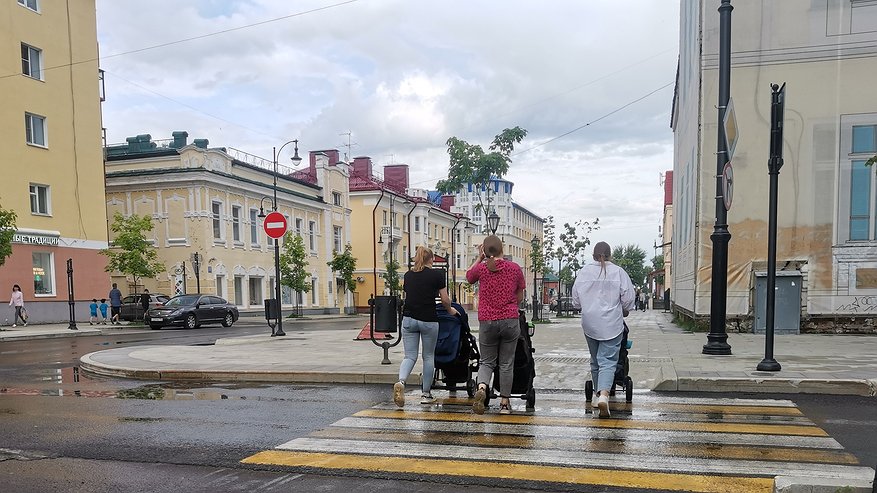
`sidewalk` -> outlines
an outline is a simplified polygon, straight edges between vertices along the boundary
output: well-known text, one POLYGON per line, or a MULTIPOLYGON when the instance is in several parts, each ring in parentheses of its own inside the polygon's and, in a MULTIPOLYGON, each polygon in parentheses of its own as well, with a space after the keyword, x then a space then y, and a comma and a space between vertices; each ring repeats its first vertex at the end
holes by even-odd
MULTIPOLYGON (((628 318, 633 346, 630 352, 631 372, 635 388, 668 391, 696 391, 845 394, 874 396, 877 391, 877 337, 840 335, 792 335, 776 337, 775 356, 783 367, 782 371, 773 373, 755 371, 764 354, 764 335, 730 334, 728 341, 732 348, 733 356, 712 356, 700 354, 707 334, 684 332, 671 322, 669 314, 658 311, 635 312, 628 318)), ((266 335, 219 339, 214 346, 143 346, 105 350, 82 356, 80 365, 84 370, 105 375, 155 380, 272 381, 276 382, 395 383, 402 354, 401 344, 389 349, 390 365, 381 365, 383 350, 369 341, 353 341, 359 330, 297 331, 294 323, 284 327, 287 337, 272 338, 266 335)), ((536 389, 582 390, 588 375, 588 351, 577 319, 564 319, 551 324, 537 324, 533 341, 536 363, 536 389)))
MULTIPOLYGON (((0 327, 0 342, 9 341, 71 337, 102 335, 102 329, 110 326, 89 325, 87 321, 83 323, 77 321, 77 330, 69 330, 69 323, 45 324, 30 324, 27 326, 18 325, 17 327, 5 326, 0 327)), ((126 326, 113 326, 117 328, 126 326)))

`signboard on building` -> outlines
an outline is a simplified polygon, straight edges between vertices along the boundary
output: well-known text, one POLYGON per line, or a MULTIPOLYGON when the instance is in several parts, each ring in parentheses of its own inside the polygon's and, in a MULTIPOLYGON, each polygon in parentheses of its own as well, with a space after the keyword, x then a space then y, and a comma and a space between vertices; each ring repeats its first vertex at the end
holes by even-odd
POLYGON ((34 233, 30 233, 16 232, 13 236, 12 242, 15 243, 32 245, 43 246, 59 246, 59 236, 34 233))

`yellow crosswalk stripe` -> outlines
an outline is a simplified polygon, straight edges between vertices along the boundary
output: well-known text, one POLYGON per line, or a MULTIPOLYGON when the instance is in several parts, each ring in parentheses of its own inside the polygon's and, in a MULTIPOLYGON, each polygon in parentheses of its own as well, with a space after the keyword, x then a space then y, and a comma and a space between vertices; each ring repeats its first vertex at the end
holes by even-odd
POLYGON ((354 416, 382 418, 482 422, 560 426, 581 426, 607 428, 641 429, 671 431, 699 431, 721 433, 775 434, 795 436, 813 436, 824 437, 829 435, 818 427, 809 426, 774 424, 711 423, 610 419, 596 419, 589 417, 576 418, 572 417, 547 417, 531 415, 497 415, 491 414, 479 415, 439 411, 432 412, 367 409, 354 414, 354 416))
POLYGON ((496 462, 350 454, 283 451, 264 451, 244 459, 242 463, 341 470, 348 470, 488 478, 575 484, 592 484, 616 487, 641 488, 704 493, 771 493, 774 487, 774 479, 737 476, 723 476, 616 470, 593 468, 563 467, 544 465, 502 463, 500 467, 496 462))

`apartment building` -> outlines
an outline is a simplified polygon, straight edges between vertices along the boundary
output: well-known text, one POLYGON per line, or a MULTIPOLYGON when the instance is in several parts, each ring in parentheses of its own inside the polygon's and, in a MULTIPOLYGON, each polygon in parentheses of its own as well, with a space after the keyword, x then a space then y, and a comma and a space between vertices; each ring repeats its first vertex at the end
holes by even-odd
MULTIPOLYGON (((57 2, 45 0, 10 0, 0 4, 0 139, 5 155, 0 165, 5 182, 0 195, 0 206, 17 214, 12 254, 0 269, 0 285, 7 290, 14 284, 20 284, 33 323, 68 320, 68 260, 73 269, 73 293, 78 301, 107 296, 110 278, 105 271, 106 258, 97 252, 107 246, 107 227, 104 203, 104 181, 101 135, 101 82, 99 73, 95 1, 57 2)), ((87 317, 87 305, 80 304, 76 316, 87 317)))

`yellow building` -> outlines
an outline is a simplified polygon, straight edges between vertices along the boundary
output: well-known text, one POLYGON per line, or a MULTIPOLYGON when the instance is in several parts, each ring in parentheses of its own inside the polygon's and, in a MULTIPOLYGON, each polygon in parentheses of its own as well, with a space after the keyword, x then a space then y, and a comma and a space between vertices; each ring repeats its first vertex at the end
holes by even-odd
POLYGON ((385 165, 383 175, 375 172, 370 157, 356 157, 353 162, 350 179, 349 197, 353 227, 351 233, 353 251, 357 259, 357 279, 359 287, 356 291, 355 305, 359 311, 368 311, 368 300, 373 294, 381 295, 390 293, 389 285, 385 282, 388 262, 394 261, 399 264, 400 283, 418 246, 427 246, 437 255, 435 267, 447 267, 448 293, 464 306, 472 304, 470 292, 465 289, 465 270, 472 258, 471 225, 466 217, 450 212, 447 197, 440 197, 423 190, 409 188, 408 164, 385 165))
MULTIPOLYGON (((107 150, 107 173, 106 208, 109 218, 116 213, 152 216, 154 224, 152 239, 167 270, 156 278, 144 280, 144 286, 152 291, 172 295, 199 290, 223 297, 243 309, 263 310, 265 298, 274 298, 275 278, 273 241, 264 233, 261 212, 271 212, 273 199, 274 162, 231 148, 209 148, 207 139, 196 139, 190 145, 187 132, 173 132, 173 140, 155 141, 148 135, 127 138, 127 144, 110 146, 107 150), (200 255, 198 275, 193 269, 194 252, 200 255)), ((289 230, 302 237, 309 265, 311 290, 305 293, 294 293, 282 286, 281 303, 287 309, 299 304, 304 313, 337 313, 352 306, 352 296, 339 287, 335 276, 327 264, 335 250, 341 251, 349 240, 350 214, 346 202, 348 166, 337 161, 337 151, 311 152, 308 167, 298 173, 282 165, 278 166, 277 185, 277 210, 286 216, 289 230)), ((119 287, 130 292, 139 291, 142 286, 131 286, 128 279, 119 278, 119 287)))
MULTIPOLYGON (((0 207, 17 212, 17 232, 13 241, 13 252, 0 269, 0 286, 8 290, 14 283, 21 286, 32 321, 68 320, 67 260, 71 260, 75 275, 74 293, 77 301, 108 296, 110 277, 104 270, 106 259, 97 252, 107 246, 107 227, 104 203, 104 181, 101 141, 101 98, 94 1, 54 2, 43 0, 19 0, 0 3, 0 142, 5 153, 1 166, 5 182, 0 195, 0 207)), ((79 304, 77 316, 87 316, 87 305, 79 304)))

